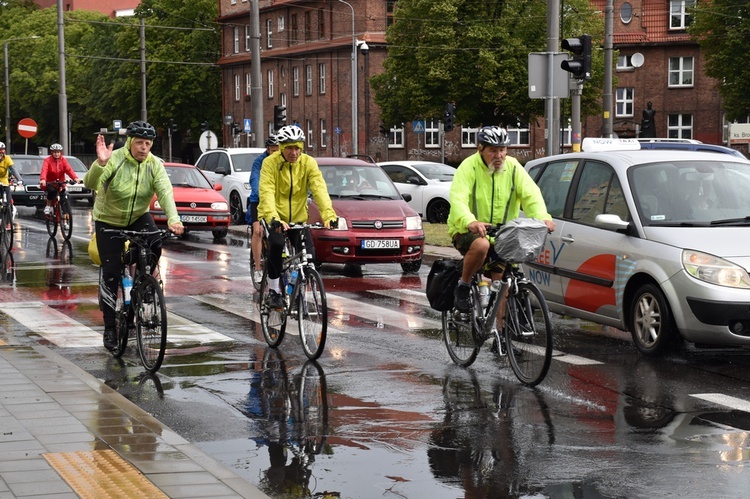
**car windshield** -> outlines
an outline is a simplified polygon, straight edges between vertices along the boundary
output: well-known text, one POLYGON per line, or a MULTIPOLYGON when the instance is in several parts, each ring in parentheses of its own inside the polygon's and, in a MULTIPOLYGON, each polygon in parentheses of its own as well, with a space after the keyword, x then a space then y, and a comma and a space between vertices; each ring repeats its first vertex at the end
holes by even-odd
POLYGON ((689 226, 702 226, 732 223, 750 224, 750 173, 750 164, 734 163, 714 161, 710 162, 686 161, 647 164, 632 168, 630 172, 630 185, 644 226, 670 225, 689 226))
POLYGON ((14 162, 14 168, 22 175, 40 175, 43 163, 43 158, 12 158, 14 162))
POLYGON ((212 189, 211 185, 201 173, 196 168, 174 167, 165 166, 167 173, 173 186, 178 187, 188 187, 195 188, 212 189))
POLYGON ((76 157, 68 156, 66 158, 74 171, 77 173, 83 173, 85 174, 88 170, 84 163, 76 157))
POLYGON ((319 166, 326 181, 329 194, 332 198, 378 199, 401 199, 400 195, 387 175, 380 167, 374 166, 319 166))
POLYGON ((260 153, 247 153, 245 154, 232 154, 231 156, 235 172, 251 172, 253 163, 260 153))
POLYGON ((455 168, 441 163, 422 163, 413 165, 418 171, 428 179, 446 182, 451 182, 455 173, 455 168))

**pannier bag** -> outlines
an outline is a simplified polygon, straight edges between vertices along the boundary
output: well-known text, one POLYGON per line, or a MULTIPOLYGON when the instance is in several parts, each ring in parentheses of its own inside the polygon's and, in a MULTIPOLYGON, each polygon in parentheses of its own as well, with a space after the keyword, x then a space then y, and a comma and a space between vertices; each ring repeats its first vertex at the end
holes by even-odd
POLYGON ((447 311, 452 309, 454 305, 454 292, 462 272, 463 259, 438 259, 433 263, 427 279, 426 294, 431 307, 438 311, 447 311))
POLYGON ((521 263, 531 261, 538 258, 544 246, 548 232, 547 226, 540 220, 529 218, 518 218, 508 222, 501 227, 499 232, 495 237, 495 250, 499 258, 510 263, 521 263))

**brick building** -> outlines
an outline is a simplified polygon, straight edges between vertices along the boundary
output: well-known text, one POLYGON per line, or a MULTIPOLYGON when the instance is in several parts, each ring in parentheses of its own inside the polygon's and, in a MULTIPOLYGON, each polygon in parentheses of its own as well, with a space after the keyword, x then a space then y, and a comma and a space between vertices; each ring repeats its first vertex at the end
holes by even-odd
MULTIPOLYGON (((475 151, 476 129, 457 126, 440 144, 439 121, 407 123, 382 135, 378 107, 374 104, 368 82, 369 77, 382 71, 382 63, 387 54, 384 31, 392 21, 394 0, 260 0, 261 68, 264 130, 267 135, 273 128, 274 105, 286 106, 288 123, 298 123, 308 136, 307 153, 316 156, 342 156, 353 152, 353 136, 357 137, 358 153, 370 155, 377 161, 400 159, 423 159, 456 164, 475 151), (357 134, 352 135, 352 80, 351 59, 354 38, 368 43, 368 55, 357 52, 357 134), (424 131, 415 134, 415 125, 424 131)), ((703 61, 698 44, 690 40, 684 28, 689 24, 688 10, 693 0, 614 0, 613 48, 618 52, 613 93, 613 132, 622 137, 636 137, 640 132, 642 114, 649 101, 653 103, 655 136, 693 138, 709 143, 725 144, 723 115, 716 81, 702 74, 703 61)), ((222 56, 218 62, 222 72, 223 114, 241 126, 252 114, 250 3, 246 0, 219 0, 219 21, 222 26, 222 56)), ((536 123, 509 129, 513 141, 510 154, 523 161, 545 155, 544 119, 536 123)), ((591 116, 583 120, 582 136, 601 136, 603 116, 591 116)), ((251 145, 249 134, 241 133, 233 138, 231 126, 223 126, 224 144, 251 145)), ((570 148, 570 127, 563 130, 564 146, 570 148)), ((602 13, 607 0, 590 0, 602 13)))

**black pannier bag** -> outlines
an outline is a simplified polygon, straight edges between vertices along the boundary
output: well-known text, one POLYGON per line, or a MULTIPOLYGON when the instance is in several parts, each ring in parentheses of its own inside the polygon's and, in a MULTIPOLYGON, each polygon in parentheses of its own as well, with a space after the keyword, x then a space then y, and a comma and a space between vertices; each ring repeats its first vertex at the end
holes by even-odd
POLYGON ((438 259, 433 263, 427 279, 426 294, 431 307, 438 311, 448 311, 452 309, 454 305, 454 292, 462 272, 463 259, 438 259))

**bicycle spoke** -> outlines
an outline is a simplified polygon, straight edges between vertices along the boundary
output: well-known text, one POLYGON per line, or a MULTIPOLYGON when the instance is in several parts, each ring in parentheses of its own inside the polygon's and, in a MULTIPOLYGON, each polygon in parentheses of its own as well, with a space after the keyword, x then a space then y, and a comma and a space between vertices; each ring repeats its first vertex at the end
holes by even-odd
POLYGON ((271 308, 268 303, 268 294, 269 294, 267 274, 267 269, 264 269, 258 305, 261 323, 261 328, 265 339, 268 345, 275 348, 281 343, 284 337, 286 325, 286 313, 285 309, 281 309, 271 308))
POLYGON ((520 381, 527 385, 534 386, 540 383, 546 375, 551 361, 552 345, 551 326, 548 309, 541 293, 536 287, 528 283, 519 283, 517 293, 509 295, 505 318, 505 336, 509 359, 512 369, 520 381))
POLYGON ((319 358, 323 351, 326 339, 328 322, 326 297, 321 276, 315 269, 309 267, 304 270, 305 274, 300 286, 298 301, 298 319, 301 342, 306 355, 312 360, 319 358))
POLYGON ((167 335, 167 318, 163 292, 157 280, 152 275, 140 275, 141 282, 138 287, 134 288, 133 297, 136 313, 136 331, 140 357, 145 368, 152 373, 156 372, 160 367, 164 359, 167 335))
POLYGON ((479 349, 476 344, 472 330, 473 326, 472 321, 468 314, 458 314, 454 310, 442 312, 443 337, 449 354, 454 363, 460 366, 466 367, 471 365, 476 359, 479 349))

